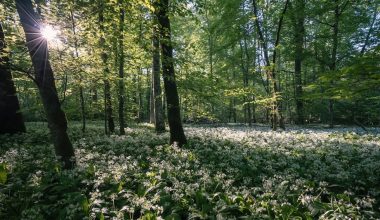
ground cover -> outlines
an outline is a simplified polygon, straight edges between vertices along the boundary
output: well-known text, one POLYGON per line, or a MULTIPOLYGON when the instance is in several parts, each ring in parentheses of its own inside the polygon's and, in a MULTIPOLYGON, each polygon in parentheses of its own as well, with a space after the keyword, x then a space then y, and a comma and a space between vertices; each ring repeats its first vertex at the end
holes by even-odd
POLYGON ((81 134, 79 126, 72 126, 69 131, 76 150, 77 166, 73 171, 63 171, 54 156, 53 149, 49 140, 46 125, 30 123, 27 134, 0 137, 0 219, 380 219, 380 135, 375 133, 364 133, 354 128, 343 128, 330 130, 317 128, 302 129, 294 127, 286 131, 274 132, 267 127, 223 126, 219 127, 201 126, 189 126, 185 127, 189 142, 184 148, 168 145, 168 134, 156 135, 148 125, 141 125, 126 129, 127 136, 104 136, 100 125, 92 124, 85 135, 81 134))

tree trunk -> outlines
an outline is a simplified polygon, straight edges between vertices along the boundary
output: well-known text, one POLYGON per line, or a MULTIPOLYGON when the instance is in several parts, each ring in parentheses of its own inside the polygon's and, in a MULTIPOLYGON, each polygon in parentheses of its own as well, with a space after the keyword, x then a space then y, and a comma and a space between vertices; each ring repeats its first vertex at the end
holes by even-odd
POLYGON ((110 73, 107 62, 108 58, 105 39, 104 34, 105 34, 104 21, 104 4, 102 0, 100 2, 99 18, 100 30, 101 34, 100 43, 100 47, 102 48, 102 52, 101 56, 103 63, 104 67, 103 71, 104 77, 104 96, 105 102, 104 100, 105 122, 105 132, 108 136, 110 133, 114 133, 115 123, 114 125, 113 113, 111 97, 111 88, 110 83, 108 77, 110 73))
POLYGON ((141 89, 142 87, 141 81, 142 71, 143 71, 141 67, 138 69, 137 80, 137 97, 138 111, 137 113, 138 117, 138 121, 141 122, 143 121, 143 98, 141 89))
POLYGON ((40 31, 39 17, 38 16, 33 9, 32 1, 28 0, 16 0, 16 5, 20 20, 25 33, 27 45, 35 72, 35 78, 46 114, 49 127, 55 149, 56 155, 61 159, 64 164, 64 168, 72 168, 74 164, 74 150, 67 134, 67 121, 64 113, 61 108, 55 84, 54 76, 48 57, 48 47, 46 39, 44 39, 40 31))
POLYGON ((83 88, 81 85, 79 89, 80 101, 81 110, 82 122, 82 132, 85 133, 86 129, 86 119, 85 106, 84 93, 83 88))
MULTIPOLYGON (((333 44, 331 62, 329 67, 331 72, 336 70, 337 54, 338 42, 339 26, 339 22, 341 13, 340 11, 339 4, 339 0, 334 0, 335 5, 334 12, 333 34, 333 44)), ((332 128, 334 127, 334 101, 330 98, 328 102, 328 107, 330 116, 329 123, 329 127, 332 128)), ((333 86, 333 81, 331 81, 331 86, 333 86)))
POLYGON ((169 7, 169 0, 162 0, 160 1, 155 1, 155 15, 157 16, 160 29, 160 40, 162 55, 162 63, 164 83, 165 93, 167 99, 168 119, 170 131, 170 144, 175 142, 180 146, 185 145, 187 141, 183 128, 180 113, 179 99, 177 87, 175 77, 173 55, 173 49, 171 39, 171 30, 169 17, 168 13, 169 7))
POLYGON ((304 23, 305 17, 304 13, 305 5, 305 0, 297 0, 295 8, 294 31, 295 55, 295 93, 296 109, 297 115, 296 124, 303 125, 304 123, 304 115, 302 95, 303 94, 302 81, 302 74, 301 67, 302 69, 303 51, 303 47, 305 32, 304 23))
POLYGON ((278 85, 277 86, 276 67, 277 49, 279 44, 281 35, 280 35, 283 23, 283 20, 288 7, 289 1, 290 0, 285 1, 285 5, 279 20, 276 35, 276 39, 274 47, 272 66, 271 75, 272 83, 273 87, 274 101, 273 105, 274 115, 274 124, 273 129, 276 130, 277 124, 278 123, 280 127, 280 128, 285 129, 284 118, 283 120, 282 109, 280 108, 281 104, 281 100, 279 98, 280 89, 278 85))
POLYGON ((370 38, 374 29, 374 25, 375 25, 378 14, 378 4, 380 3, 376 3, 374 8, 374 12, 370 26, 370 27, 366 35, 365 41, 360 52, 361 56, 362 55, 365 53, 366 49, 367 45, 368 46, 370 38))
POLYGON ((1 22, 0 25, 0 134, 8 133, 11 134, 22 132, 25 132, 26 130, 24 122, 22 115, 20 111, 19 101, 16 93, 16 89, 13 82, 11 73, 9 65, 9 58, 7 53, 5 50, 6 46, 5 41, 5 36, 1 22))
POLYGON ((153 80, 154 75, 153 71, 154 73, 153 69, 152 72, 150 79, 151 78, 150 82, 149 103, 150 110, 149 113, 149 119, 151 120, 149 120, 151 124, 155 124, 154 109, 154 102, 153 85, 153 80))
MULTIPOLYGON (((105 102, 105 110, 108 124, 108 134, 113 133, 114 133, 115 129, 115 125, 113 115, 112 101, 111 94, 111 88, 110 83, 108 79, 107 78, 104 82, 105 84, 104 88, 105 102)), ((107 76, 110 72, 107 66, 105 72, 107 76)))
POLYGON ((237 122, 237 118, 236 107, 236 99, 234 96, 233 101, 233 121, 236 125, 237 122))
MULTIPOLYGON (((80 74, 79 79, 80 77, 79 89, 80 105, 82 120, 82 132, 85 133, 86 127, 86 115, 85 108, 84 93, 82 83, 82 77, 80 74)), ((76 26, 75 22, 73 9, 71 9, 70 12, 70 17, 72 25, 72 29, 74 37, 74 44, 75 54, 75 58, 77 58, 79 57, 78 48, 78 42, 76 34, 76 26)), ((67 75, 66 77, 66 84, 67 82, 67 75)))
POLYGON ((119 0, 119 5, 120 9, 119 14, 120 12, 119 25, 119 35, 120 35, 118 40, 119 48, 119 89, 118 87, 119 93, 118 99, 119 103, 119 129, 120 135, 125 135, 125 131, 124 106, 125 95, 124 78, 124 40, 124 24, 125 12, 123 8, 122 2, 123 1, 119 0))
MULTIPOLYGON (((248 27, 246 27, 246 29, 244 31, 244 45, 245 57, 246 63, 245 74, 244 79, 245 77, 245 86, 247 89, 249 85, 249 81, 250 63, 250 59, 251 61, 250 55, 248 50, 247 35, 247 31, 248 27)), ((247 99, 248 99, 248 103, 246 105, 248 120, 248 124, 250 128, 252 125, 252 121, 251 102, 250 96, 248 96, 247 99)))
POLYGON ((160 74, 160 48, 159 33, 155 24, 153 28, 153 70, 152 75, 153 75, 152 79, 153 81, 152 85, 154 104, 154 119, 155 129, 157 133, 164 132, 165 130, 165 124, 163 115, 162 102, 161 95, 160 74))
MULTIPOLYGON (((272 65, 270 62, 268 54, 268 49, 267 44, 265 40, 259 20, 255 19, 256 28, 258 33, 262 49, 263 49, 265 62, 268 70, 266 71, 268 80, 270 83, 270 89, 269 89, 272 100, 271 107, 271 113, 272 129, 276 131, 278 125, 285 130, 285 126, 280 107, 279 93, 280 91, 277 84, 276 71, 276 64, 277 48, 279 44, 280 40, 280 35, 282 27, 284 16, 288 8, 289 0, 287 0, 285 3, 282 13, 281 13, 276 32, 276 36, 275 40, 274 49, 272 60, 272 65)), ((253 8, 255 17, 259 18, 258 17, 257 7, 256 0, 253 0, 253 8)))

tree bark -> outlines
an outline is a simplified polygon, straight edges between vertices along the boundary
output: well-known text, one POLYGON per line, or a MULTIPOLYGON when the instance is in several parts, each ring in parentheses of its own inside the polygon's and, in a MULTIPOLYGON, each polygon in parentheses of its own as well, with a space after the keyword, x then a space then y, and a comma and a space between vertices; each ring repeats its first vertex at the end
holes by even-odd
MULTIPOLYGON (((333 34, 333 45, 331 57, 331 62, 329 66, 330 71, 334 71, 336 70, 337 56, 338 40, 339 28, 340 15, 341 15, 339 4, 339 0, 334 0, 335 5, 334 12, 333 34)), ((333 99, 330 98, 328 102, 329 102, 328 107, 330 116, 329 123, 329 127, 332 128, 334 127, 334 103, 333 99)), ((333 82, 331 80, 331 86, 333 86, 333 82)))
POLYGON ((6 50, 5 36, 2 25, 0 22, 0 134, 8 133, 11 134, 22 132, 25 132, 26 130, 24 122, 22 115, 20 111, 20 107, 18 98, 16 94, 16 89, 13 82, 10 68, 9 63, 9 59, 8 54, 6 50))
POLYGON ((62 161, 65 168, 69 169, 73 167, 74 163, 74 150, 67 134, 67 121, 64 113, 61 108, 55 84, 54 76, 48 57, 48 47, 46 39, 44 39, 40 31, 39 17, 33 9, 32 1, 28 0, 16 0, 16 5, 20 20, 26 36, 26 44, 31 58, 35 73, 35 78, 46 114, 49 128, 53 141, 56 154, 62 161))
POLYGON ((152 79, 153 81, 152 85, 154 104, 154 119, 155 129, 157 133, 160 133, 165 131, 165 124, 163 115, 162 100, 161 95, 160 74, 160 49, 159 32, 158 32, 156 24, 155 24, 153 28, 153 37, 152 41, 153 45, 153 70, 152 75, 153 75, 152 79))
POLYGON ((149 101, 149 121, 151 124, 155 124, 154 107, 154 102, 153 85, 153 80, 154 82, 153 78, 154 76, 153 71, 152 69, 150 84, 149 101))
POLYGON ((124 76, 124 28, 125 12, 121 0, 119 0, 119 7, 120 7, 119 11, 120 15, 119 20, 119 35, 120 35, 118 40, 119 48, 119 94, 118 98, 119 104, 119 129, 120 135, 125 135, 125 131, 124 106, 125 97, 124 76))
POLYGON ((296 107, 297 117, 296 124, 303 125, 304 123, 304 113, 302 96, 303 92, 302 81, 302 69, 303 51, 303 47, 305 32, 304 23, 305 17, 304 13, 305 5, 305 0, 297 0, 295 6, 294 31, 295 53, 295 95, 296 107))
POLYGON ((374 8, 374 12, 370 26, 370 27, 366 35, 365 41, 360 52, 361 56, 362 55, 365 53, 366 49, 367 45, 368 46, 371 35, 374 29, 374 26, 377 18, 378 12, 378 3, 376 3, 374 8))
POLYGON ((278 26, 276 34, 276 39, 274 47, 271 75, 273 89, 274 99, 273 107, 274 113, 274 124, 273 128, 275 131, 277 127, 277 123, 279 124, 280 128, 285 129, 284 118, 283 120, 282 110, 280 107, 281 103, 281 99, 280 101, 279 98, 280 89, 278 85, 277 86, 276 67, 277 49, 280 41, 281 33, 283 22, 284 17, 288 7, 289 1, 290 0, 287 0, 284 7, 279 19, 278 26))
POLYGON ((164 83, 165 93, 167 99, 168 119, 170 131, 170 144, 175 142, 180 146, 181 146, 187 143, 186 137, 184 133, 180 113, 179 97, 176 83, 175 78, 173 55, 173 49, 171 39, 171 30, 169 17, 168 13, 169 7, 169 0, 162 0, 158 1, 155 1, 155 14, 157 17, 160 29, 160 39, 162 58, 162 63, 164 83))
POLYGON ((114 133, 115 126, 113 116, 113 112, 111 94, 111 88, 109 80, 107 77, 109 76, 110 72, 107 61, 108 60, 108 56, 106 46, 106 41, 104 35, 105 30, 104 25, 104 4, 103 0, 100 0, 99 11, 99 22, 101 35, 100 42, 100 47, 102 48, 102 52, 101 56, 103 63, 104 67, 103 71, 104 77, 104 97, 105 125, 105 132, 108 136, 110 133, 114 133))
POLYGON ((279 99, 279 89, 277 84, 276 73, 276 66, 277 48, 279 44, 280 40, 281 32, 284 16, 288 8, 289 0, 286 1, 279 20, 275 39, 274 50, 272 59, 272 63, 270 63, 267 44, 264 38, 260 23, 258 19, 258 12, 257 7, 256 0, 253 0, 253 6, 254 14, 257 19, 255 19, 256 28, 259 36, 260 42, 262 48, 264 53, 264 57, 267 69, 267 78, 271 85, 269 90, 271 94, 272 98, 271 108, 272 112, 271 113, 272 129, 276 131, 278 125, 285 130, 285 126, 282 114, 279 107, 280 100, 279 99))
POLYGON ((138 107, 137 112, 138 122, 142 122, 143 120, 143 98, 142 94, 143 94, 141 89, 142 87, 142 79, 141 81, 143 71, 141 67, 138 68, 137 77, 137 96, 136 98, 138 107))

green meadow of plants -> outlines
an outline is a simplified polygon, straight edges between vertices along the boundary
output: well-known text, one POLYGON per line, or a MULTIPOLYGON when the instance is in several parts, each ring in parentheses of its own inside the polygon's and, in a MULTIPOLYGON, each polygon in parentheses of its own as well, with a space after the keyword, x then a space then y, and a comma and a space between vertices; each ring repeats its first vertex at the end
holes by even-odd
POLYGON ((70 127, 71 137, 74 143, 77 165, 74 170, 62 170, 54 155, 45 123, 28 123, 28 133, 11 137, 6 135, 0 136, 0 219, 180 219, 380 219, 380 134, 364 134, 354 129, 340 129, 330 130, 293 128, 282 132, 274 132, 264 127, 253 128, 233 126, 215 128, 198 126, 186 127, 189 143, 182 148, 167 145, 169 134, 156 135, 150 125, 142 125, 129 128, 126 136, 104 136, 100 124, 93 123, 85 135, 81 134, 79 125, 70 127))

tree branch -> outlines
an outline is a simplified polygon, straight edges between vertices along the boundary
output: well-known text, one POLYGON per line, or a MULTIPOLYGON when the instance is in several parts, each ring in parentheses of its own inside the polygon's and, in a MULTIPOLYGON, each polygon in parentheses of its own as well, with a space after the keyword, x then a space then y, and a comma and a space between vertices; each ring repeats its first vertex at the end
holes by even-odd
POLYGON ((22 73, 26 74, 27 77, 31 79, 35 84, 36 82, 37 87, 39 85, 38 81, 32 76, 32 72, 33 66, 30 67, 29 70, 25 70, 16 66, 12 65, 10 65, 11 70, 17 71, 22 73))

